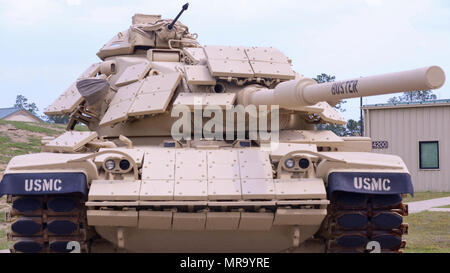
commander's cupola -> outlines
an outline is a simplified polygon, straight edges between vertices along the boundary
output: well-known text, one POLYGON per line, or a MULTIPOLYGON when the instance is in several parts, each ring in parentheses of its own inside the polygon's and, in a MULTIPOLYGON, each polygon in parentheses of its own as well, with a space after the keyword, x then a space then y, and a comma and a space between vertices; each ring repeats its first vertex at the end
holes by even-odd
POLYGON ((178 49, 184 47, 197 46, 197 34, 190 34, 187 26, 177 21, 182 13, 188 6, 184 5, 182 10, 175 19, 162 19, 160 15, 155 15, 135 14, 132 18, 132 24, 128 30, 120 32, 101 48, 97 54, 98 57, 103 60, 111 56, 144 53, 151 49, 178 49))

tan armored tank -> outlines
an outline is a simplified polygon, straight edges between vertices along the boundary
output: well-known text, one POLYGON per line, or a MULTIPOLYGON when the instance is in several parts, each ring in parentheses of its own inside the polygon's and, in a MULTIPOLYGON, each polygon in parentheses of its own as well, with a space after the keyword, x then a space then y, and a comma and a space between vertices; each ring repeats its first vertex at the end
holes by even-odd
POLYGON ((67 132, 53 139, 44 139, 41 153, 16 156, 9 163, 0 186, 0 195, 7 195, 12 208, 8 216, 12 226, 8 236, 12 252, 64 252, 75 251, 110 252, 115 251, 140 252, 365 252, 377 245, 382 252, 399 252, 406 245, 402 238, 408 227, 403 221, 408 209, 402 202, 402 194, 413 194, 411 179, 405 164, 399 156, 371 153, 371 139, 364 137, 339 137, 330 131, 317 131, 314 126, 321 123, 346 124, 332 106, 342 99, 399 92, 441 88, 445 80, 444 72, 437 65, 408 71, 320 84, 292 70, 290 59, 277 49, 264 47, 201 46, 185 25, 153 15, 136 14, 129 29, 119 33, 96 54, 102 61, 89 67, 46 111, 46 115, 69 115, 70 120, 67 132), (77 123, 87 124, 91 132, 71 131, 77 123))

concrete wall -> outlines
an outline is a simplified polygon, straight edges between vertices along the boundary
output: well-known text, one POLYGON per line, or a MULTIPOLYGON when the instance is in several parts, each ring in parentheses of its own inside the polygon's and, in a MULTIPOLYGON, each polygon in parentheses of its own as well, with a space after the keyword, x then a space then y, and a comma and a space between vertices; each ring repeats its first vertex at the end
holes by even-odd
POLYGON ((412 176, 415 191, 450 191, 450 105, 436 106, 405 107, 376 109, 364 109, 365 129, 365 135, 371 137, 373 141, 388 141, 388 149, 373 149, 374 152, 399 155, 405 162, 412 176), (425 170, 419 168, 419 141, 439 141, 439 169, 425 170))

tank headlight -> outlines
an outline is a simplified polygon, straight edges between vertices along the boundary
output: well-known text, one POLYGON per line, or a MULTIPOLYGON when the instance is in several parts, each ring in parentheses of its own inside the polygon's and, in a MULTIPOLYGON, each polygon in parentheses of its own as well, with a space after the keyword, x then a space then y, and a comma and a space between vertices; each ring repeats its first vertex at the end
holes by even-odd
POLYGON ((119 164, 120 169, 124 170, 124 171, 128 170, 130 166, 130 162, 128 160, 124 159, 120 161, 119 164))
POLYGON ((309 167, 310 163, 310 161, 306 158, 302 158, 299 160, 299 164, 300 168, 305 169, 307 169, 309 167))
POLYGON ((287 159, 286 159, 284 163, 287 168, 293 168, 295 164, 295 160, 291 158, 287 159))
POLYGON ((111 159, 109 161, 108 159, 105 163, 105 165, 106 169, 110 171, 114 169, 115 167, 115 161, 111 159))

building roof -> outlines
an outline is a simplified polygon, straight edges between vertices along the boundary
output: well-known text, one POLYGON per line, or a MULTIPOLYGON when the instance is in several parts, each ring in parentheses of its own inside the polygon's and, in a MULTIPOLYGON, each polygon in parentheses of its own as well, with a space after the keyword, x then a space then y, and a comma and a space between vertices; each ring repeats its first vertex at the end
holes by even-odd
POLYGON ((33 116, 39 120, 42 121, 39 117, 30 112, 25 109, 18 107, 13 107, 9 108, 0 108, 0 119, 3 119, 15 113, 20 111, 24 111, 33 116))
POLYGON ((439 100, 431 100, 423 102, 406 102, 392 103, 376 104, 368 105, 364 105, 360 108, 365 109, 376 109, 397 108, 403 108, 424 107, 431 107, 442 106, 446 106, 450 105, 450 99, 441 99, 439 100))
POLYGON ((11 108, 0 108, 0 119, 6 118, 7 117, 23 109, 19 108, 13 107, 11 108))

